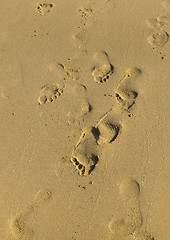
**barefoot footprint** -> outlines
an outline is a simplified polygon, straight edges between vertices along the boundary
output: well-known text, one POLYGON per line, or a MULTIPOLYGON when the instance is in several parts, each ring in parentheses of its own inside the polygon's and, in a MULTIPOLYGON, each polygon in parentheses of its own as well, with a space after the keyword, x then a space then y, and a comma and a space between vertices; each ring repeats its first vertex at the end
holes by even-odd
POLYGON ((24 220, 31 211, 42 202, 45 201, 46 201, 51 197, 51 193, 49 190, 45 189, 41 190, 36 194, 36 195, 31 204, 28 205, 23 209, 14 217, 11 219, 10 224, 9 224, 12 235, 17 239, 24 240, 28 240, 32 238, 34 234, 34 232, 30 229, 29 229, 25 226, 25 222, 24 220))
POLYGON ((83 85, 77 85, 73 90, 72 101, 73 105, 74 105, 71 110, 71 111, 68 112, 68 124, 75 124, 80 125, 80 123, 81 119, 91 112, 92 108, 90 104, 87 99, 86 91, 87 91, 85 86, 83 85), (79 101, 76 100, 79 99, 79 101))
POLYGON ((154 239, 151 235, 146 232, 142 232, 140 229, 142 225, 142 215, 141 213, 139 200, 140 188, 139 184, 134 180, 130 178, 126 179, 125 179, 121 182, 119 190, 120 194, 125 206, 126 206, 126 213, 124 217, 122 218, 115 218, 109 223, 108 227, 111 232, 114 236, 127 236, 131 238, 131 239, 142 240, 154 240, 154 239))
POLYGON ((35 8, 38 13, 42 16, 50 12, 51 10, 54 6, 54 4, 50 3, 40 3, 42 4, 38 4, 35 8))
POLYGON ((148 41, 150 45, 154 48, 159 49, 161 48, 168 42, 169 38, 169 34, 165 31, 164 27, 168 24, 169 15, 167 14, 168 15, 163 15, 152 19, 148 19, 147 22, 148 27, 150 27, 155 30, 148 38, 148 41))
POLYGON ((129 88, 129 82, 133 81, 134 80, 140 75, 141 71, 137 68, 133 67, 135 68, 129 68, 126 72, 123 77, 119 82, 115 91, 115 96, 117 101, 120 105, 122 107, 126 110, 131 108, 135 103, 135 99, 137 98, 138 94, 137 92, 130 89, 129 88))
POLYGON ((103 83, 107 81, 113 73, 114 68, 112 64, 111 64, 107 53, 105 52, 97 52, 94 57, 95 58, 96 64, 93 68, 92 71, 92 75, 97 83, 103 83))
POLYGON ((73 151, 71 157, 71 161, 79 172, 80 175, 89 175, 94 169, 99 160, 98 153, 99 147, 105 144, 107 144, 111 143, 116 139, 119 132, 119 126, 112 123, 108 121, 106 121, 105 116, 93 127, 91 127, 83 129, 80 138, 73 151))
POLYGON ((142 218, 140 210, 139 201, 139 194, 140 190, 139 185, 136 181, 130 179, 126 179, 121 182, 119 191, 120 191, 121 196, 126 206, 127 212, 124 218, 116 218, 111 221, 108 226, 110 231, 115 235, 127 235, 132 234, 132 233, 140 228, 142 224, 142 218))
POLYGON ((57 98, 62 95, 64 86, 60 87, 59 84, 55 83, 51 84, 50 84, 43 86, 45 87, 42 87, 40 91, 40 95, 38 99, 39 104, 42 105, 46 104, 47 103, 52 102, 57 98))
POLYGON ((148 37, 148 40, 149 44, 155 48, 161 48, 168 42, 169 38, 169 36, 167 32, 163 30, 162 30, 155 32, 148 37))

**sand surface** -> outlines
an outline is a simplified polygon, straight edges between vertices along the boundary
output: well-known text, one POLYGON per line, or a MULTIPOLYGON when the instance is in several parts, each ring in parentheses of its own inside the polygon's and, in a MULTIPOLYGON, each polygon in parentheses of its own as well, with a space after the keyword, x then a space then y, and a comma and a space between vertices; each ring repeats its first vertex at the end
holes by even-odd
POLYGON ((27 0, 1 0, 0 13, 0 205, 0 240, 170 240, 169 196, 170 192, 168 158, 170 154, 170 140, 168 132, 170 124, 169 92, 170 82, 170 0, 163 0, 57 0, 40 2, 27 0))

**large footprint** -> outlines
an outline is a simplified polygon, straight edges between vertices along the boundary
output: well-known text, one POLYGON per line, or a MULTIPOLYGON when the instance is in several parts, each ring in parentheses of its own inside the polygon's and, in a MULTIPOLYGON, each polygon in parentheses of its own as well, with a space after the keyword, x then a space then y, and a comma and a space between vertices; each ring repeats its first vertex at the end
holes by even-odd
POLYGON ((105 115, 95 126, 83 129, 80 138, 75 146, 71 156, 71 162, 74 164, 80 175, 89 175, 94 169, 99 159, 98 153, 99 149, 100 146, 111 143, 117 138, 119 131, 119 126, 114 124, 109 121, 105 120, 105 115))
POLYGON ((135 103, 135 99, 137 98, 138 94, 137 92, 130 89, 129 87, 129 83, 133 81, 139 76, 141 72, 138 68, 134 67, 135 68, 129 68, 126 72, 123 77, 119 82, 116 89, 115 90, 115 96, 117 101, 120 105, 122 108, 126 109, 126 110, 131 108, 135 103))
POLYGON ((125 206, 126 206, 126 213, 124 217, 125 218, 116 218, 112 220, 111 221, 108 226, 109 229, 114 236, 126 236, 131 238, 129 239, 144 240, 154 240, 154 238, 148 233, 140 230, 143 222, 142 216, 140 208, 139 198, 140 192, 140 186, 135 180, 127 178, 129 179, 125 179, 121 182, 119 190, 120 194, 125 206))
POLYGON ((10 224, 9 224, 12 235, 17 239, 22 240, 29 240, 33 237, 34 233, 31 229, 29 229, 25 226, 25 222, 24 220, 30 212, 31 211, 42 202, 47 200, 51 197, 51 193, 49 190, 45 189, 41 190, 36 194, 36 195, 31 204, 28 205, 23 209, 14 217, 11 219, 10 224))
POLYGON ((111 64, 107 53, 105 52, 97 52, 94 57, 96 63, 92 70, 92 75, 97 83, 103 83, 107 81, 113 73, 114 68, 112 64, 111 64))
POLYGON ((121 182, 120 187, 120 192, 122 199, 124 202, 126 206, 126 211, 127 211, 124 218, 116 218, 111 221, 108 226, 110 231, 116 236, 117 235, 127 235, 131 234, 135 231, 136 231, 141 228, 142 222, 142 216, 140 211, 139 200, 139 194, 140 190, 139 185, 136 181, 130 179, 126 179, 121 182))

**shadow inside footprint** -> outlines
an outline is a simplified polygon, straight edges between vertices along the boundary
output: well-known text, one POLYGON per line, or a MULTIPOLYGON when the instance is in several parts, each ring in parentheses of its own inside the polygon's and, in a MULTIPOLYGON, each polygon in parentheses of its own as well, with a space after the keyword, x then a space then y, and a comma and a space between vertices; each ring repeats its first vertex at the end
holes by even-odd
POLYGON ((95 66, 92 69, 91 73, 94 78, 94 80, 98 83, 103 83, 107 82, 107 81, 113 73, 114 72, 114 68, 110 61, 107 53, 105 52, 97 52, 94 57, 96 62, 95 66))
POLYGON ((133 99, 136 99, 138 95, 138 93, 134 91, 119 91, 121 92, 116 92, 115 95, 117 101, 121 106, 122 107, 126 110, 130 109, 135 103, 135 100, 133 99))
POLYGON ((103 83, 107 82, 107 81, 113 73, 114 69, 113 65, 109 63, 98 67, 94 67, 92 70, 92 76, 93 76, 95 81, 98 83, 103 83))

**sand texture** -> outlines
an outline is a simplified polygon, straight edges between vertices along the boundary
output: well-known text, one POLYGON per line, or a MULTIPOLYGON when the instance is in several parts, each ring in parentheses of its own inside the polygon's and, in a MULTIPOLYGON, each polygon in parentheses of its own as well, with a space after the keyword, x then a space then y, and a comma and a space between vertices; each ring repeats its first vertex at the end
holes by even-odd
POLYGON ((170 119, 170 0, 55 0, 51 1, 23 0, 0 1, 0 165, 0 240, 170 240, 170 234, 170 166, 170 137, 169 133, 170 119))

